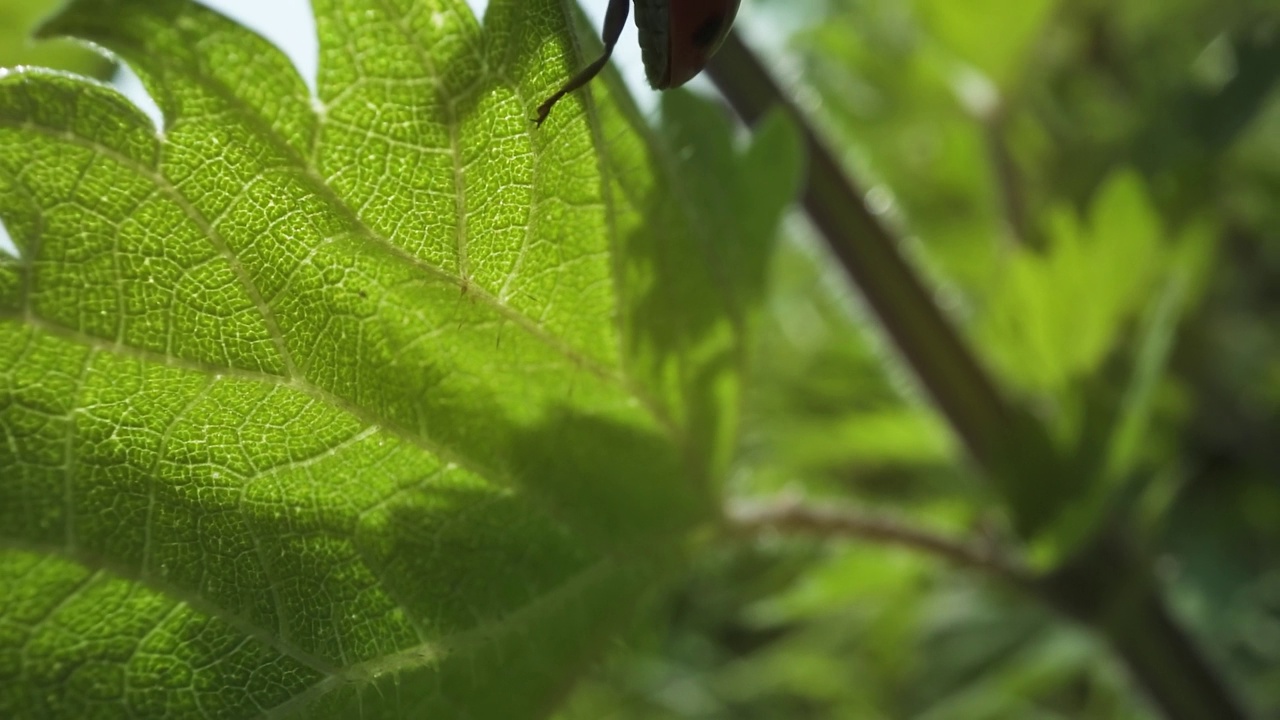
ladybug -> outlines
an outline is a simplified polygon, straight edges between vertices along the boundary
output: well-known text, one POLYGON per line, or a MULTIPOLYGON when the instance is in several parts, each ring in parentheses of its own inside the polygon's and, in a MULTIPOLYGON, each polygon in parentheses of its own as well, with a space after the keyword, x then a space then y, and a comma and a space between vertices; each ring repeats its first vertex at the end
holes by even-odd
MULTIPOLYGON (((636 7, 636 22, 647 79, 653 89, 662 90, 679 87, 699 73, 726 37, 739 8, 740 0, 634 0, 636 7)), ((604 51, 602 55, 575 75, 538 107, 534 122, 540 126, 556 103, 566 95, 589 83, 603 68, 608 61, 626 23, 631 0, 609 0, 602 32, 604 51)))

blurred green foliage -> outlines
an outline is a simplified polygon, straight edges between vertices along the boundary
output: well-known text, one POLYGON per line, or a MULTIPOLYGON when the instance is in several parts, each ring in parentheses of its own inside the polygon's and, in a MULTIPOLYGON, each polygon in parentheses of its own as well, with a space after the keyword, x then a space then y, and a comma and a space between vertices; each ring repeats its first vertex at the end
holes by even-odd
MULTIPOLYGON (((1153 557, 1177 612, 1248 703, 1268 717, 1280 712, 1280 233, 1280 4, 1272 0, 1079 1, 829 0, 800 8, 789 0, 754 0, 744 10, 744 33, 783 75, 937 288, 937 295, 1005 386, 1032 407, 1075 461, 1080 491, 1053 542, 1027 552, 1057 558, 1103 522, 1116 521, 1153 557), (787 39, 772 33, 799 26, 787 39)), ((707 557, 679 589, 679 602, 656 611, 665 630, 643 632, 576 694, 564 718, 947 718, 1152 718, 1155 714, 1101 641, 1005 588, 892 548, 774 539, 707 557)), ((860 306, 856 295, 798 218, 772 266, 739 465, 730 489, 741 496, 785 492, 861 505, 1006 548, 1012 541, 1005 517, 860 306)), ((666 103, 668 126, 679 119, 666 103)))
POLYGON ((101 55, 74 43, 64 40, 39 42, 32 39, 32 35, 41 20, 51 15, 62 3, 55 0, 4 0, 0 5, 0 67, 13 67, 21 65, 34 65, 69 71, 100 78, 106 77, 111 71, 113 64, 101 55))

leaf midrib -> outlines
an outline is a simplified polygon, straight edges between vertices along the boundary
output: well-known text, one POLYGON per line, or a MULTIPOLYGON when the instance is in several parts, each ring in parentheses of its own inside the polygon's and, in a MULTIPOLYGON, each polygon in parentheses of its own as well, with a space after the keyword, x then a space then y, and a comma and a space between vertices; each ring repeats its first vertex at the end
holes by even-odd
POLYGON ((286 376, 240 368, 229 368, 208 363, 179 357, 107 340, 28 313, 0 314, 2 319, 19 319, 30 327, 88 348, 92 351, 101 352, 148 364, 180 369, 217 378, 239 379, 294 391, 346 413, 367 427, 379 428, 446 463, 452 463, 479 477, 509 487, 518 486, 514 478, 503 471, 475 461, 427 438, 403 425, 373 414, 368 409, 306 381, 286 376))
MULTIPOLYGON (((68 600, 96 575, 104 573, 147 588, 172 601, 177 608, 184 605, 203 615, 225 623, 246 637, 253 639, 321 674, 331 676, 341 672, 342 668, 321 657, 294 645, 277 633, 262 626, 237 613, 233 613, 184 587, 168 583, 149 573, 144 574, 134 568, 80 548, 70 548, 52 544, 30 542, 9 536, 0 535, 0 550, 28 553, 37 556, 62 558, 91 571, 91 577, 76 590, 68 593, 68 600)), ((146 635, 139 638, 139 644, 145 641, 146 635)))
MULTIPOLYGON (((428 642, 419 635, 420 644, 369 660, 348 665, 339 665, 299 647, 285 638, 237 613, 233 613, 195 593, 96 554, 46 543, 34 543, 0 535, 0 551, 25 553, 45 558, 62 558, 88 570, 87 576, 39 621, 35 622, 37 626, 96 580, 104 576, 119 578, 147 588, 172 601, 171 613, 185 606, 202 615, 222 622, 246 636, 324 676, 309 688, 295 694, 286 702, 265 712, 264 717, 279 717, 347 683, 369 683, 386 674, 426 666, 445 659, 451 654, 488 642, 495 642, 537 620, 540 615, 568 605, 586 588, 609 577, 616 568, 615 561, 607 557, 585 566, 566 577, 552 589, 497 619, 478 618, 473 627, 428 642)), ((147 635, 138 638, 139 646, 146 641, 147 635)))

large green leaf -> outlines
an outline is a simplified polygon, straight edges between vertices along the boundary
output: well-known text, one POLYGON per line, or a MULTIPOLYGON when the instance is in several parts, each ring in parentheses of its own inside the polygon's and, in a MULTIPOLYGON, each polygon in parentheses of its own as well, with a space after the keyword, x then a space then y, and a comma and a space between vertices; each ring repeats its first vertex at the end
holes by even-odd
POLYGON ((645 591, 677 562, 690 531, 715 518, 717 482, 735 427, 745 296, 714 273, 715 247, 671 156, 638 118, 614 75, 562 104, 540 130, 530 112, 583 58, 566 30, 579 16, 565 0, 494 0, 482 24, 461 0, 315 0, 321 54, 317 98, 274 46, 222 17, 185 0, 78 0, 45 29, 105 46, 133 66, 165 116, 161 130, 111 88, 42 70, 0 75, 0 213, 21 252, 0 267, 0 714, 9 717, 515 717, 543 715, 645 591))

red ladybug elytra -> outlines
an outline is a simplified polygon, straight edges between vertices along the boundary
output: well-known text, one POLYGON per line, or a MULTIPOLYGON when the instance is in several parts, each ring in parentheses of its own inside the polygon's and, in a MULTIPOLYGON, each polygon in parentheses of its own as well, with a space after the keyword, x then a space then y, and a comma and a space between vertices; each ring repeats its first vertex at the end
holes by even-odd
MULTIPOLYGON (((647 79, 654 89, 663 90, 681 86, 701 71, 727 35, 740 5, 740 0, 634 0, 636 7, 636 22, 647 79)), ((575 75, 561 88, 538 107, 535 123, 541 125, 554 105, 563 97, 591 81, 607 63, 626 23, 631 0, 609 0, 602 35, 604 50, 602 55, 575 75)))

